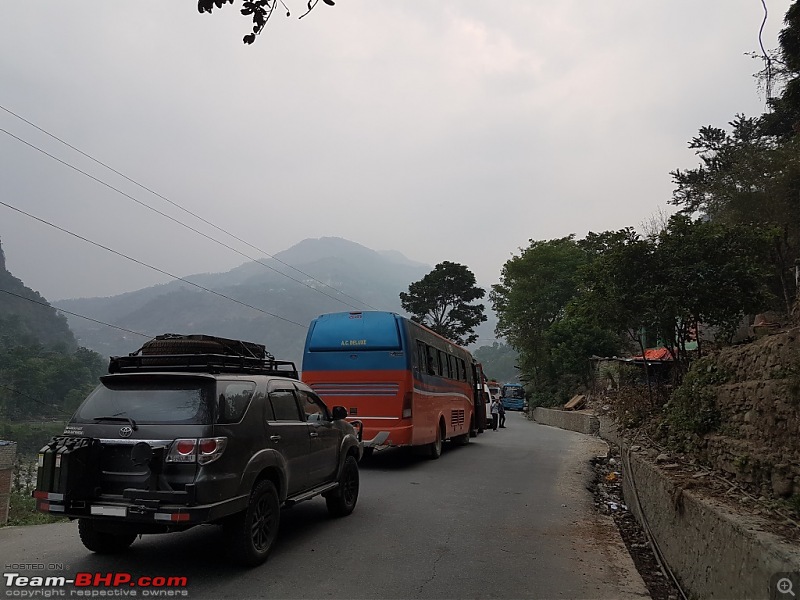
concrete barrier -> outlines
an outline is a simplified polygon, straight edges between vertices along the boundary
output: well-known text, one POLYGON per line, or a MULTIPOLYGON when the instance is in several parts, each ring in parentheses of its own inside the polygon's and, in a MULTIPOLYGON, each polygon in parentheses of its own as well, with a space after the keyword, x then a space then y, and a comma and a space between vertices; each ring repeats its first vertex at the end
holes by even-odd
POLYGON ((625 500, 637 520, 649 530, 663 557, 684 588, 692 597, 706 599, 765 599, 777 597, 770 586, 776 586, 778 573, 800 572, 800 549, 763 529, 763 520, 730 511, 724 506, 678 486, 646 457, 627 452, 623 446, 623 488, 625 500))
POLYGON ((776 573, 800 572, 800 549, 763 529, 764 521, 730 511, 723 505, 679 486, 644 454, 628 452, 628 446, 610 419, 599 419, 591 414, 536 408, 533 417, 538 422, 584 433, 596 433, 619 448, 623 456, 623 493, 629 508, 639 523, 650 533, 664 560, 676 576, 687 594, 696 599, 766 599, 778 597, 769 584, 776 585, 776 573))
POLYGON ((536 407, 533 411, 533 419, 540 423, 586 434, 594 435, 598 433, 600 428, 600 423, 598 417, 591 413, 559 410, 536 407))

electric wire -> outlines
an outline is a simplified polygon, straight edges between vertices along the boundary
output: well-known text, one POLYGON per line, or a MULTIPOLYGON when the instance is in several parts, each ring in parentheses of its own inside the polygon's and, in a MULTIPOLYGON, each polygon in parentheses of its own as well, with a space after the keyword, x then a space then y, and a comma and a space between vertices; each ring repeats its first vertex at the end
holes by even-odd
POLYGON ((71 416, 72 413, 70 413, 59 408, 46 403, 36 398, 25 393, 0 383, 0 388, 5 389, 21 396, 41 405, 45 406, 49 408, 57 411, 67 416, 71 416))
POLYGON ((254 306, 226 295, 154 266, 124 254, 52 223, 46 220, 26 212, 5 202, 0 201, 0 205, 4 206, 37 221, 76 238, 140 265, 207 292, 270 316, 306 329, 307 326, 287 318, 254 306))
MULTIPOLYGON (((148 192, 215 229, 257 251, 271 258, 277 262, 324 286, 369 308, 377 309, 362 300, 348 294, 277 258, 273 255, 256 246, 197 214, 193 212, 156 191, 140 183, 116 169, 83 151, 4 106, 0 104, 0 108, 4 111, 97 164, 109 170, 127 181, 148 192)), ((256 261, 268 268, 295 281, 298 280, 266 264, 256 261)), ((348 306, 352 306, 338 299, 337 300, 348 306)), ((319 289, 308 286, 317 291, 319 289)))
POLYGON ((4 129, 0 128, 1 132, 71 169, 110 189, 155 213, 242 256, 278 273, 327 297, 343 304, 351 308, 357 307, 312 286, 298 279, 294 278, 239 250, 213 237, 208 235, 189 225, 149 205, 104 181, 57 157, 4 129))
POLYGON ((12 292, 8 290, 0 289, 0 292, 46 307, 51 308, 63 313, 83 319, 128 333, 148 338, 152 338, 156 336, 135 331, 111 324, 60 308, 46 302, 41 302, 12 292))

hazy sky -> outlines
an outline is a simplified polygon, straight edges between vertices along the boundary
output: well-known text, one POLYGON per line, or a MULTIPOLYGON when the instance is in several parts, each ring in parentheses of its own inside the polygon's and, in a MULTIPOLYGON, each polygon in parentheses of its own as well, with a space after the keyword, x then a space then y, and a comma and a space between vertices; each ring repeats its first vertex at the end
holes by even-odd
MULTIPOLYGON (((752 75, 761 64, 744 54, 756 51, 763 12, 761 0, 538 0, 402 2, 339 0, 334 8, 321 4, 301 21, 305 0, 285 0, 294 15, 276 14, 252 47, 240 42, 251 23, 239 14, 240 2, 209 15, 198 15, 195 0, 29 0, 0 2, 0 105, 209 221, 273 255, 307 237, 340 236, 377 250, 393 249, 431 266, 446 259, 468 265, 483 286, 497 281, 503 263, 529 241, 638 225, 668 204, 673 188, 668 171, 697 165, 686 143, 702 125, 725 126, 736 114, 759 115, 765 107, 752 75)), ((106 186, 111 186, 250 255, 259 253, 221 234, 0 109, 0 201, 126 255, 178 275, 227 270, 249 260, 162 217, 106 186), (37 147, 97 179, 88 177, 25 144, 37 147)), ((170 279, 0 205, 0 237, 10 271, 50 299, 117 294, 170 279)), ((766 48, 774 48, 789 1, 766 0, 770 13, 763 38, 766 48)))

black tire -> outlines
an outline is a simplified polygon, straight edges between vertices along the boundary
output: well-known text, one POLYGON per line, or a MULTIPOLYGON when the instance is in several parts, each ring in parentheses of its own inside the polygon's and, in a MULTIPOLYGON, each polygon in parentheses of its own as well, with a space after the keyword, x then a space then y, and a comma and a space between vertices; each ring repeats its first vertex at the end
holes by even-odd
POLYGON ((356 505, 359 491, 359 471, 357 461, 353 455, 348 455, 343 466, 339 479, 339 486, 334 492, 326 496, 326 503, 329 513, 335 517, 341 517, 346 516, 352 513, 356 505))
POLYGON ((261 480, 254 487, 251 493, 249 503, 246 510, 229 518, 224 525, 224 529, 227 540, 228 548, 235 562, 248 567, 256 566, 266 561, 277 537, 280 520, 280 502, 277 490, 272 482, 268 480, 261 480))
POLYGON ((480 432, 480 430, 475 427, 475 422, 474 415, 471 419, 470 424, 469 437, 477 437, 477 436, 480 432))
POLYGON ((98 531, 94 520, 81 518, 78 522, 78 529, 80 538, 84 546, 91 551, 100 554, 112 554, 121 552, 129 548, 136 538, 136 533, 111 533, 103 531, 98 531))
POLYGON ((441 427, 437 426, 436 431, 436 440, 428 445, 429 451, 429 458, 433 460, 440 458, 442 452, 443 438, 441 430, 441 427))
POLYGON ((471 435, 470 433, 461 435, 452 438, 454 443, 459 446, 464 446, 469 444, 471 435))

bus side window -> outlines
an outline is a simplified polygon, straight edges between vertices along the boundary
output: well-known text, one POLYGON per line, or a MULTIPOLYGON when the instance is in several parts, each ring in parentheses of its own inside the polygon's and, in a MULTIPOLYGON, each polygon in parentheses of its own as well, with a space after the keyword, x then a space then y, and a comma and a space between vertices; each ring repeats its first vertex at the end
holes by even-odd
POLYGON ((426 356, 427 370, 428 374, 433 375, 437 375, 439 370, 438 367, 438 357, 435 353, 435 349, 427 345, 426 350, 426 356))
POLYGON ((448 356, 444 351, 439 350, 438 352, 439 356, 439 360, 441 368, 440 369, 439 374, 444 377, 449 377, 448 356))
POLYGON ((427 357, 426 346, 424 342, 417 340, 417 357, 418 369, 420 373, 428 373, 427 357))

